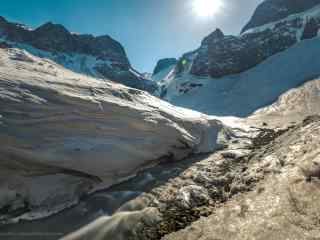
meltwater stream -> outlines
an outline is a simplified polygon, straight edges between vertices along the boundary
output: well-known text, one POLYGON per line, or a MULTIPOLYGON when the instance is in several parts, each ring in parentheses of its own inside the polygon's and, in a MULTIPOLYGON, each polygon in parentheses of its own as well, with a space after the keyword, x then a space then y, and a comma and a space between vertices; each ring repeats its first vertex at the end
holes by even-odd
POLYGON ((165 163, 144 171, 140 173, 134 178, 105 190, 97 192, 88 197, 75 206, 47 218, 31 221, 21 221, 15 224, 0 226, 0 240, 57 240, 66 235, 75 231, 102 216, 109 216, 116 212, 122 205, 145 192, 147 192, 156 187, 165 184, 169 179, 177 176, 189 166, 207 155, 202 156, 192 157, 180 162, 172 163, 165 163))

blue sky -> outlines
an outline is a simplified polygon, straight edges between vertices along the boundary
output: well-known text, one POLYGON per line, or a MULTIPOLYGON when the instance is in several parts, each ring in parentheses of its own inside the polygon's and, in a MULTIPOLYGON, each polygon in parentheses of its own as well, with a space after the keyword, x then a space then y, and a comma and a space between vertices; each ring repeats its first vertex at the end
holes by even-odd
POLYGON ((159 59, 167 57, 179 57, 185 52, 196 49, 199 46, 202 39, 218 27, 228 34, 238 34, 241 28, 248 20, 256 7, 262 0, 223 0, 223 8, 212 17, 205 18, 197 16, 192 9, 192 2, 195 0, 1 0, 0 9, 0 14, 9 20, 24 23, 32 27, 36 27, 48 21, 62 24, 72 32, 83 33, 90 33, 94 35, 102 35, 107 34, 120 42, 125 48, 131 63, 138 70, 142 72, 146 71, 151 72, 159 59))

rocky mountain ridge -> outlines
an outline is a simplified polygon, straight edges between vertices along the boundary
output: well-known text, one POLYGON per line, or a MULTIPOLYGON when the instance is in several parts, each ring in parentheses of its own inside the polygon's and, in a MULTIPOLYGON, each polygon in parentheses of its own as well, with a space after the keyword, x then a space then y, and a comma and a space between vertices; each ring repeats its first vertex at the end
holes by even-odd
POLYGON ((33 30, 26 27, 20 24, 8 22, 5 18, 0 17, 0 35, 2 38, 2 42, 8 42, 11 47, 22 48, 40 57, 48 58, 74 71, 95 77, 107 79, 125 84, 125 85, 152 92, 156 89, 156 85, 146 79, 139 73, 133 69, 121 44, 107 35, 97 37, 87 34, 80 34, 70 33, 64 26, 50 22, 44 24, 33 30))

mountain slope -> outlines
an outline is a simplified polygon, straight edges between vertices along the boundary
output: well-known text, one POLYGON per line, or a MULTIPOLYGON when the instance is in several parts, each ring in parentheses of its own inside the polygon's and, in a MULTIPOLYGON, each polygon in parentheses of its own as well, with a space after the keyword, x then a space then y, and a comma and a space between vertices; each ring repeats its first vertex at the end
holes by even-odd
POLYGON ((291 47, 300 41, 312 38, 317 37, 320 26, 320 4, 313 8, 304 12, 294 15, 289 16, 276 22, 269 23, 249 30, 238 36, 225 35, 220 29, 217 29, 203 40, 200 47, 194 51, 184 54, 181 58, 176 66, 176 75, 182 74, 186 72, 199 77, 205 77, 220 78, 224 76, 240 73, 254 67, 270 57, 291 47))
POLYGON ((271 57, 257 66, 243 73, 224 77, 220 79, 200 78, 188 74, 182 75, 174 79, 168 87, 165 99, 177 105, 197 110, 208 114, 219 115, 247 116, 252 113, 257 109, 272 103, 277 100, 278 96, 290 89, 299 85, 320 75, 320 48, 319 50, 320 39, 316 38, 310 40, 306 40, 285 51, 271 57))
POLYGON ((167 161, 179 160, 193 153, 209 152, 219 148, 218 136, 224 127, 219 121, 209 119, 206 115, 175 107, 144 92, 107 81, 88 77, 72 72, 49 60, 34 56, 24 50, 6 47, 0 49, 0 140, 1 144, 0 151, 0 208, 2 221, 25 213, 24 218, 38 217, 35 213, 47 214, 57 211, 75 202, 82 196, 99 187, 107 187, 133 175, 138 171, 163 159, 167 161))
POLYGON ((250 122, 253 124, 262 120, 269 125, 275 127, 280 127, 287 126, 293 123, 301 122, 303 120, 307 117, 313 115, 320 115, 320 79, 314 79, 316 80, 309 81, 301 86, 290 90, 279 97, 277 101, 271 105, 264 108, 257 110, 253 115, 249 117, 250 122))
POLYGON ((159 81, 160 85, 158 96, 168 101, 178 105, 215 115, 226 115, 247 116, 262 107, 272 103, 284 92, 318 76, 320 72, 317 61, 318 57, 317 41, 320 24, 320 4, 308 5, 310 1, 306 1, 305 11, 290 15, 277 21, 249 29, 239 36, 227 36, 219 28, 203 40, 200 47, 194 51, 185 54, 181 57, 176 65, 160 72, 157 76, 163 79, 159 81))
POLYGON ((132 68, 124 50, 120 43, 114 40, 109 35, 95 37, 87 34, 77 34, 71 33, 62 25, 49 22, 39 27, 34 30, 28 29, 20 24, 12 23, 0 16, 0 27, 2 40, 14 47, 24 49, 37 56, 50 59, 73 71, 95 77, 107 79, 124 84, 128 86, 152 92, 157 88, 157 85, 146 79, 139 73, 132 68))

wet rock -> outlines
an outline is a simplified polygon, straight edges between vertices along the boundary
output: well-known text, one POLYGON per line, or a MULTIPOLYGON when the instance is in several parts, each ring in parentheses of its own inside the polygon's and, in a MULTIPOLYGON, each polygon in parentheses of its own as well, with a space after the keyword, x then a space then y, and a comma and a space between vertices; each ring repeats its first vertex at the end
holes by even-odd
POLYGON ((180 207, 188 209, 197 207, 202 206, 208 203, 209 201, 209 196, 207 190, 199 186, 195 185, 190 185, 192 186, 187 186, 180 189, 177 195, 176 200, 177 203, 180 207))

